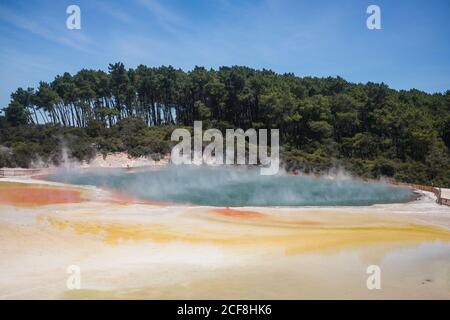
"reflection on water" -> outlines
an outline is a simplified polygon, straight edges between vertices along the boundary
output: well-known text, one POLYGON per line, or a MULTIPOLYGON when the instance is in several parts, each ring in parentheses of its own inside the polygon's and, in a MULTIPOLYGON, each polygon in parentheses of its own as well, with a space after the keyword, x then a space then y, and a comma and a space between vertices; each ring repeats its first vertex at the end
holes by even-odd
POLYGON ((75 184, 112 188, 129 193, 141 199, 166 202, 216 206, 319 206, 350 205, 368 205, 378 203, 385 203, 404 202, 410 200, 413 195, 409 189, 396 187, 381 183, 370 183, 348 178, 339 178, 331 179, 281 174, 273 176, 263 176, 259 174, 259 170, 233 167, 223 167, 170 166, 159 169, 144 169, 129 171, 118 169, 98 169, 61 171, 48 177, 49 180, 75 184))

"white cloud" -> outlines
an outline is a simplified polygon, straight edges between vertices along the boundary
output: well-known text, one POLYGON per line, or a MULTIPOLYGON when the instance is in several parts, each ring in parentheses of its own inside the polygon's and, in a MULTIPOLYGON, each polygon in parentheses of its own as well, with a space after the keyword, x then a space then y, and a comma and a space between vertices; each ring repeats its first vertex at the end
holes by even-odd
POLYGON ((187 22, 184 18, 177 14, 175 10, 170 9, 162 4, 155 0, 137 0, 138 4, 139 4, 152 14, 152 15, 161 26, 167 31, 172 33, 176 33, 183 29, 185 30, 188 26, 187 22))
POLYGON ((92 42, 89 38, 77 30, 69 33, 65 27, 61 26, 57 28, 49 26, 43 21, 38 21, 34 15, 33 19, 20 16, 5 7, 0 7, 0 20, 2 20, 9 24, 45 39, 49 41, 88 53, 95 53, 91 46, 92 42), (56 32, 56 28, 65 32, 64 34, 56 32))

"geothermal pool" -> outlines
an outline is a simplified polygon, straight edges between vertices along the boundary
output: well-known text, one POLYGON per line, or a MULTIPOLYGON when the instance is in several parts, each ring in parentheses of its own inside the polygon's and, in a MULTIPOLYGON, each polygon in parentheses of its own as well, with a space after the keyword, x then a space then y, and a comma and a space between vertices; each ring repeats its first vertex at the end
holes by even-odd
POLYGON ((346 177, 328 178, 318 178, 300 175, 295 176, 282 173, 272 176, 266 176, 260 175, 260 170, 234 167, 180 166, 169 166, 164 168, 152 169, 134 169, 130 171, 122 169, 101 169, 61 170, 47 177, 48 180, 79 185, 90 185, 124 192, 143 200, 182 204, 238 207, 251 206, 322 206, 369 205, 383 203, 406 202, 414 198, 414 194, 410 189, 393 186, 383 183, 367 182, 346 177))
POLYGON ((448 207, 437 205, 431 193, 425 193, 416 201, 365 206, 359 204, 407 201, 414 195, 410 190, 379 183, 368 183, 344 177, 331 179, 281 174, 274 176, 260 176, 259 171, 232 168, 188 167, 165 167, 161 169, 96 169, 55 172, 49 179, 78 185, 66 185, 29 178, 9 178, 0 180, 0 299, 118 299, 395 299, 448 299, 450 290, 450 217, 448 207), (379 265, 381 272, 381 291, 367 288, 368 266, 379 265), (80 289, 73 290, 67 286, 68 267, 80 267, 82 277, 80 289), (152 200, 180 203, 199 204, 195 206, 166 205, 152 200), (221 204, 228 206, 247 205, 252 208, 224 208, 221 204), (124 191, 149 202, 121 195, 124 191), (102 188, 101 193, 87 184, 102 188))

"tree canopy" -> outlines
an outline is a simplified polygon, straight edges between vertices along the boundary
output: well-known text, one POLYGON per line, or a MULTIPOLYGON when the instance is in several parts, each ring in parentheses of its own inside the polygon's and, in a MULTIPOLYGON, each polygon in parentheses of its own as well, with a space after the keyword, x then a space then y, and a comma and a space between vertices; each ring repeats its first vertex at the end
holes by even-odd
MULTIPOLYGON (((0 120, 0 145, 11 154, 23 149, 34 150, 41 156, 49 156, 48 151, 42 151, 43 140, 25 140, 32 132, 52 131, 47 138, 70 133, 102 150, 129 150, 136 155, 168 152, 170 129, 176 126, 192 126, 194 120, 203 120, 205 128, 279 128, 283 159, 288 169, 299 169, 309 172, 322 172, 339 164, 357 174, 370 177, 389 176, 405 181, 450 186, 450 92, 430 94, 418 90, 396 91, 381 83, 354 84, 339 77, 318 78, 314 77, 298 77, 291 73, 279 74, 269 70, 257 70, 243 66, 223 67, 216 70, 197 67, 187 72, 170 66, 148 67, 143 65, 128 69, 121 63, 109 64, 108 71, 82 69, 74 75, 67 73, 56 76, 52 83, 40 82, 37 88, 19 88, 11 94, 11 102, 4 110, 5 114, 0 120), (36 144, 27 149, 23 146, 31 143, 36 144)), ((27 165, 26 161, 17 164, 0 149, 0 165, 27 165)))

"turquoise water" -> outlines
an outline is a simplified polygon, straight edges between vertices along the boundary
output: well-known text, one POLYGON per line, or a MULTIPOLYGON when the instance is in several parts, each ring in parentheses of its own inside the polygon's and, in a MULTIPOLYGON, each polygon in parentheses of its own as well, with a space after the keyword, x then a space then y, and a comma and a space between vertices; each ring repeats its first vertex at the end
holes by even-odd
POLYGON ((334 179, 319 178, 281 174, 273 176, 261 176, 259 169, 241 169, 234 167, 218 167, 171 166, 158 169, 150 169, 131 171, 119 169, 94 169, 70 171, 61 171, 48 177, 49 180, 81 185, 90 185, 110 188, 129 193, 140 199, 183 204, 190 204, 214 206, 324 206, 347 205, 366 205, 380 203, 404 202, 412 199, 413 193, 410 189, 396 187, 381 183, 370 183, 348 178, 334 179))

